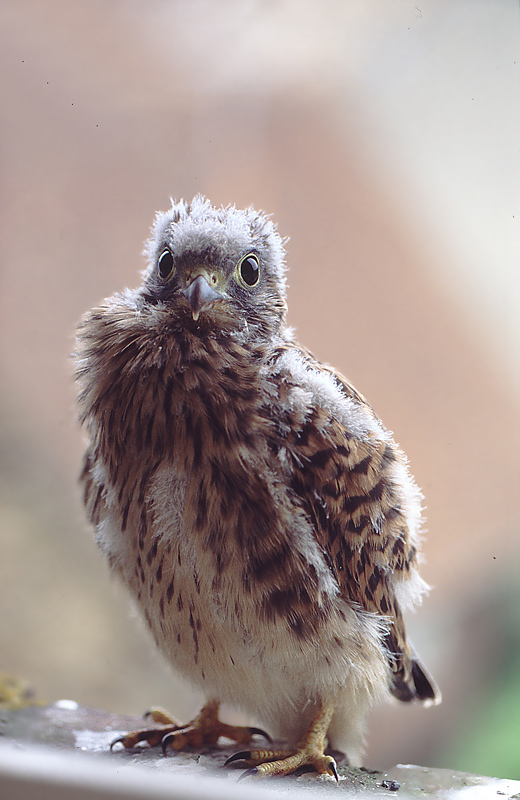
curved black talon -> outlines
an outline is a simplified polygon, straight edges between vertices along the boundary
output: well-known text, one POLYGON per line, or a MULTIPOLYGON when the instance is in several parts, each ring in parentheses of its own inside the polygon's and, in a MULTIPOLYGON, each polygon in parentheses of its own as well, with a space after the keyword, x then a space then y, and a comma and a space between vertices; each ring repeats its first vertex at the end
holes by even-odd
POLYGON ((329 768, 331 772, 337 783, 339 783, 339 777, 337 769, 337 766, 335 761, 333 761, 329 764, 329 768))
POLYGON ((126 737, 120 737, 113 740, 110 745, 110 751, 112 752, 115 745, 118 744, 123 744, 123 748, 124 746, 124 741, 126 737))
POLYGON ((251 735, 259 735, 264 737, 268 743, 272 743, 273 741, 269 734, 263 730, 259 728, 255 727, 249 727, 248 730, 251 735))
POLYGON ((228 758, 224 764, 224 767, 235 761, 244 760, 248 760, 251 756, 251 751, 241 751, 234 754, 228 758))
POLYGON ((248 777, 252 776, 257 775, 259 771, 257 767, 254 767, 247 770, 239 776, 239 777, 237 782, 241 781, 248 777))
POLYGON ((177 732, 170 732, 163 737, 161 741, 161 745, 163 756, 167 757, 167 750, 168 746, 173 739, 175 738, 175 733, 177 732))

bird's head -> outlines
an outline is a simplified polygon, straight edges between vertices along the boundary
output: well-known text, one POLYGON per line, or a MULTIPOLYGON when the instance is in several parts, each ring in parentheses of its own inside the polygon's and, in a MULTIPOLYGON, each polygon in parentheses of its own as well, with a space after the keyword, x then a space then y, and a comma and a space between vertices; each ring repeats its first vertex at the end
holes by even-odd
POLYGON ((193 330, 243 331, 252 336, 269 337, 275 335, 283 325, 286 312, 284 254, 283 243, 272 222, 263 214, 252 209, 240 210, 234 207, 216 208, 199 194, 190 202, 174 202, 169 211, 158 214, 145 250, 148 262, 141 291, 144 301, 157 305, 175 315, 181 324, 193 330))

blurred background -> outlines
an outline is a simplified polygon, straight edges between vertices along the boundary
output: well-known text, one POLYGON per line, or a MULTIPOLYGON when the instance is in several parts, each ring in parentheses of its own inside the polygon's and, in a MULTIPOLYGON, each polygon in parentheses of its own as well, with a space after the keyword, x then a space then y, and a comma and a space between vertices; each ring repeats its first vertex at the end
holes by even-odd
POLYGON ((83 516, 77 483, 83 440, 76 421, 71 360, 75 326, 81 314, 108 294, 139 282, 142 246, 156 211, 169 207, 169 199, 205 194, 216 204, 254 205, 272 214, 288 243, 290 320, 301 342, 345 373, 367 397, 406 452, 428 504, 424 576, 435 589, 409 624, 415 645, 442 688, 445 702, 434 709, 388 706, 371 715, 366 766, 416 763, 520 779, 520 572, 519 505, 520 451, 519 90, 520 38, 516 0, 106 0, 3 0, 0 7, 1 228, 0 347, 0 670, 26 678, 44 700, 68 699, 134 714, 159 703, 186 720, 201 700, 169 673, 98 554, 83 516))

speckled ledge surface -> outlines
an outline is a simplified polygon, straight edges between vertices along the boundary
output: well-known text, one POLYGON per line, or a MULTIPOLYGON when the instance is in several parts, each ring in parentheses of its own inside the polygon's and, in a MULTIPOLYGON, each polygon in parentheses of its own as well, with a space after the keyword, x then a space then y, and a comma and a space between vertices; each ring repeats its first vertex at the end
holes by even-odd
POLYGON ((113 714, 97 709, 82 708, 72 701, 62 701, 54 705, 0 711, 0 799, 6 800, 107 800, 167 798, 171 800, 240 800, 275 800, 279 798, 329 798, 333 795, 360 798, 438 798, 442 800, 507 800, 520 799, 520 781, 481 777, 452 771, 400 765, 385 773, 373 773, 339 767, 340 781, 338 785, 332 778, 308 774, 275 780, 248 780, 237 783, 243 769, 221 767, 227 757, 236 750, 236 745, 207 749, 203 753, 188 752, 172 753, 165 758, 160 751, 145 748, 136 752, 117 750, 110 752, 109 745, 118 735, 142 725, 141 718, 113 714))

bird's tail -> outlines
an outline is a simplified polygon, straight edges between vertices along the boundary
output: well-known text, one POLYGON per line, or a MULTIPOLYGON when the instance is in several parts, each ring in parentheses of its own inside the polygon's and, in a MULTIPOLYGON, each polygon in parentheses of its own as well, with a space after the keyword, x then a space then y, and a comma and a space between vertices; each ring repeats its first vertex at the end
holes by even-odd
POLYGON ((411 667, 409 675, 406 679, 401 673, 394 674, 391 689, 391 693, 398 699, 403 702, 410 702, 417 699, 427 705, 435 705, 441 702, 441 692, 433 679, 419 659, 413 656, 411 662, 411 667))

